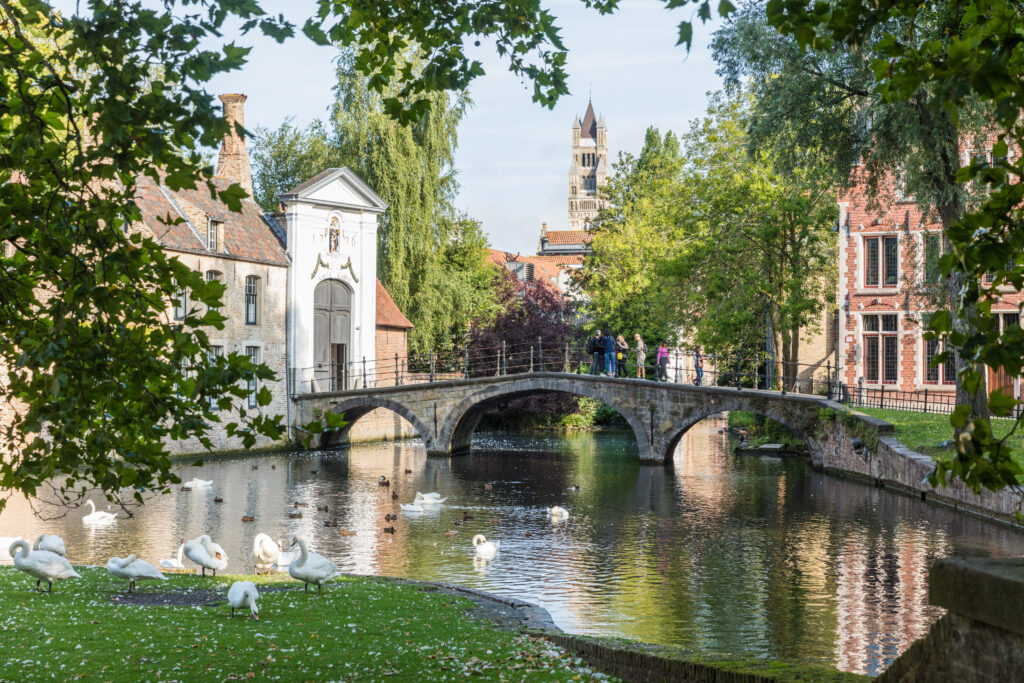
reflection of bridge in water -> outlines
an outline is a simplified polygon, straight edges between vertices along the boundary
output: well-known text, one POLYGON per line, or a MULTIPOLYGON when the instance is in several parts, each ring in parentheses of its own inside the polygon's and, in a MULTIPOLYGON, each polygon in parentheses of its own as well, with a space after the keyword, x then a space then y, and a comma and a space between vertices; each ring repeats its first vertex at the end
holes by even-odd
POLYGON ((511 400, 551 393, 562 393, 593 398, 615 409, 633 429, 642 462, 661 463, 668 460, 683 434, 700 420, 725 411, 742 410, 764 415, 786 426, 806 443, 815 462, 821 464, 824 447, 818 434, 819 410, 828 407, 839 407, 822 397, 761 390, 697 386, 554 372, 536 372, 522 374, 447 380, 416 384, 297 395, 294 399, 300 408, 301 424, 327 412, 344 413, 349 425, 341 430, 327 433, 320 446, 347 443, 350 428, 373 409, 385 408, 401 416, 413 426, 431 454, 446 454, 468 450, 475 429, 486 412, 511 400))

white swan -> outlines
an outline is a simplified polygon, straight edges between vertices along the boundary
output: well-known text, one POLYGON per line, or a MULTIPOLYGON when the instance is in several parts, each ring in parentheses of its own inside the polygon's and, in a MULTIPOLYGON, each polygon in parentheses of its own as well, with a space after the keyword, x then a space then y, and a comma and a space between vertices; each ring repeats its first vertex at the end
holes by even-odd
POLYGON ((166 580, 166 578, 156 567, 145 561, 137 558, 136 554, 131 554, 124 558, 113 557, 108 560, 106 567, 108 572, 116 577, 129 580, 128 592, 131 593, 134 589, 136 581, 149 579, 166 580))
POLYGON ((0 559, 6 560, 8 559, 12 559, 9 550, 10 546, 15 542, 23 539, 20 537, 0 537, 0 559))
POLYGON ((60 536, 56 535, 42 534, 37 538, 32 546, 33 550, 43 550, 52 552, 61 556, 66 557, 66 548, 64 540, 60 536))
POLYGON ((201 487, 207 487, 213 484, 213 480, 207 480, 199 479, 195 477, 189 481, 184 483, 184 485, 194 488, 201 487))
POLYGON ((424 508, 419 502, 415 502, 411 504, 400 504, 400 507, 403 512, 410 513, 424 513, 424 508))
POLYGON ((476 556, 486 560, 493 559, 497 553, 500 547, 500 541, 494 542, 488 541, 483 534, 478 534, 473 537, 472 541, 475 551, 476 556))
POLYGON ((207 568, 213 570, 213 576, 216 576, 216 571, 226 569, 228 558, 223 548, 212 541, 209 535, 204 534, 188 541, 184 544, 184 554, 193 562, 202 568, 203 577, 207 568))
POLYGON ((243 609, 248 607, 252 615, 253 619, 258 621, 258 607, 257 602, 259 595, 257 588, 251 581, 236 581, 230 587, 227 595, 229 604, 231 608, 231 616, 234 616, 235 609, 243 609))
POLYGON ((180 570, 185 568, 183 564, 183 559, 184 543, 182 542, 179 546, 176 559, 162 559, 160 562, 160 567, 166 569, 180 570))
POLYGON ((440 493, 429 493, 425 495, 417 491, 414 504, 425 505, 436 505, 443 504, 447 499, 447 497, 441 498, 440 493))
POLYGON ((73 578, 80 578, 68 560, 61 556, 49 551, 42 550, 32 551, 27 541, 23 540, 16 540, 9 548, 9 552, 12 556, 17 569, 37 578, 36 590, 40 589, 41 580, 48 580, 48 589, 51 593, 54 580, 73 578))
POLYGON ((92 500, 88 500, 87 503, 91 508, 92 512, 82 518, 82 523, 105 523, 115 521, 117 518, 116 514, 105 511, 97 511, 92 500))
POLYGON ((553 520, 564 520, 569 518, 569 512, 565 509, 559 506, 553 506, 555 507, 547 508, 548 512, 553 520))
POLYGON ((256 570, 269 570, 273 568, 282 569, 289 566, 299 554, 296 550, 287 551, 283 550, 283 544, 274 541, 268 534, 260 533, 255 537, 253 545, 253 554, 256 570))
POLYGON ((297 534, 293 539, 293 543, 299 545, 301 552, 299 558, 289 565, 289 573, 293 578, 304 582, 304 588, 308 593, 308 585, 312 583, 317 585, 319 593, 322 584, 339 576, 340 572, 334 564, 321 555, 316 553, 308 552, 305 537, 297 534))

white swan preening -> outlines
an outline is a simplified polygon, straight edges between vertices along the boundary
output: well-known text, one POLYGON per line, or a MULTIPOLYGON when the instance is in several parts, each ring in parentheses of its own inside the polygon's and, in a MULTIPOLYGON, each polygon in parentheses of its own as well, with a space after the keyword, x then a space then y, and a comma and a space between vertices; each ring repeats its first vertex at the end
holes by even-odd
POLYGON ((228 557, 222 547, 212 541, 209 535, 204 534, 188 541, 184 544, 184 553, 191 561, 200 566, 204 577, 206 569, 212 569, 215 577, 216 571, 226 569, 228 557))
POLYGON ((472 542, 475 549, 475 555, 480 558, 487 560, 492 559, 495 557, 500 547, 500 541, 494 542, 488 541, 483 534, 478 534, 473 537, 472 542))
POLYGON ((128 592, 130 593, 134 590, 136 581, 149 579, 166 580, 165 576, 155 567, 151 564, 138 558, 135 554, 131 554, 124 558, 113 557, 108 560, 106 567, 108 572, 116 577, 129 580, 128 592))
POLYGON ((33 550, 43 550, 52 552, 66 558, 66 548, 64 540, 60 536, 56 535, 42 534, 35 541, 32 546, 33 550))
POLYGON ((300 556, 289 565, 289 574, 293 578, 304 582, 304 589, 308 592, 308 586, 311 582, 316 585, 319 593, 322 584, 339 576, 340 572, 334 564, 321 555, 308 551, 305 537, 297 534, 293 539, 293 543, 298 545, 300 549, 300 556))
POLYGON ((415 502, 411 504, 400 504, 400 507, 403 512, 410 513, 420 513, 424 512, 423 506, 419 502, 415 502))
POLYGON ((274 541, 268 534, 260 533, 255 537, 253 545, 253 554, 256 570, 268 570, 275 568, 282 570, 290 565, 298 555, 298 551, 293 550, 289 551, 283 550, 283 544, 274 541))
POLYGON ((256 586, 250 581, 236 581, 230 587, 227 595, 229 604, 231 608, 231 616, 233 617, 236 609, 241 609, 248 608, 252 615, 253 619, 258 621, 258 607, 257 602, 259 595, 256 586))
POLYGON ((432 492, 425 495, 419 492, 417 492, 415 497, 414 504, 418 504, 422 506, 429 505, 439 505, 444 503, 448 497, 442 498, 439 493, 432 492))
POLYGON ((9 549, 13 543, 23 539, 20 537, 0 537, 0 559, 6 560, 8 559, 12 559, 10 554, 9 549))
POLYGON ((9 548, 9 552, 12 556, 17 569, 37 578, 36 590, 40 589, 41 580, 48 580, 48 589, 51 593, 54 580, 73 578, 80 578, 68 560, 61 556, 49 551, 41 550, 32 551, 27 541, 23 540, 16 540, 9 548))
POLYGON ((183 562, 184 542, 182 541, 179 546, 176 559, 162 559, 160 562, 160 567, 164 569, 180 570, 185 569, 183 562))
POLYGON ((547 508, 548 512, 553 520, 563 520, 568 519, 569 513, 566 509, 559 506, 553 506, 555 507, 547 508))
POLYGON ((86 515, 82 518, 82 522, 91 524, 100 523, 105 523, 115 521, 117 518, 116 514, 105 511, 97 511, 92 500, 88 500, 87 503, 90 507, 92 511, 91 513, 86 515))

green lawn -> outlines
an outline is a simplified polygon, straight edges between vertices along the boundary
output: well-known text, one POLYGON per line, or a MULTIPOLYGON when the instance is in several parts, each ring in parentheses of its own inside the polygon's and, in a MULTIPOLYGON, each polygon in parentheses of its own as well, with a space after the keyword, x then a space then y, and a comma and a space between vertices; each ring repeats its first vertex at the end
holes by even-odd
POLYGON ((592 675, 582 662, 545 640, 491 627, 488 622, 468 618, 469 600, 369 578, 336 579, 320 593, 303 593, 301 585, 287 578, 220 577, 213 579, 169 574, 166 584, 144 583, 141 592, 212 590, 224 594, 233 580, 244 578, 260 582, 259 623, 240 615, 230 619, 228 604, 198 607, 143 606, 111 603, 127 586, 100 568, 79 568, 80 578, 56 583, 53 594, 33 593, 34 579, 8 566, 0 569, 0 640, 3 644, 0 680, 73 680, 107 681, 164 680, 213 681, 254 679, 311 680, 451 680, 471 676, 474 680, 537 681, 591 680, 592 675))
MULTIPOLYGON (((949 422, 949 415, 929 414, 907 411, 886 410, 874 408, 854 408, 859 412, 883 419, 895 426, 895 437, 912 450, 931 455, 937 454, 951 447, 939 445, 953 439, 953 429, 949 422)), ((1013 449, 1013 457, 1019 464, 1024 464, 1024 427, 1016 431, 1006 443, 1013 449)), ((1015 421, 1006 419, 996 419, 992 421, 994 433, 997 437, 1003 437, 1013 428, 1015 421)))

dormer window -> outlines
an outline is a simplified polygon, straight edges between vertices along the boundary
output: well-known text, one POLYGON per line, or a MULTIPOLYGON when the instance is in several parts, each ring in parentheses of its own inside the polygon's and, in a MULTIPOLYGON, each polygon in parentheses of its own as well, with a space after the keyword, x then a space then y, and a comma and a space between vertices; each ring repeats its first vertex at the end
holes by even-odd
POLYGON ((209 251, 219 252, 221 239, 220 238, 221 222, 211 219, 207 220, 207 247, 209 251))

